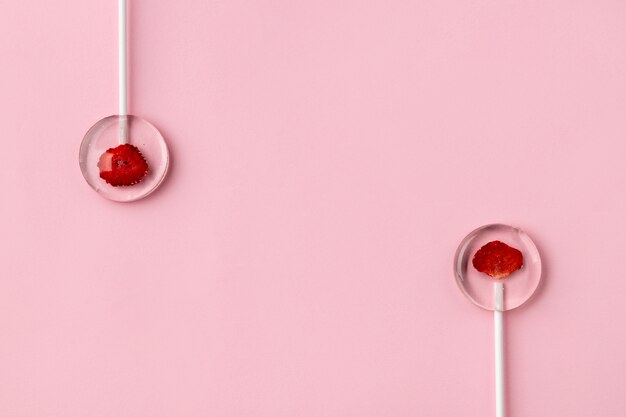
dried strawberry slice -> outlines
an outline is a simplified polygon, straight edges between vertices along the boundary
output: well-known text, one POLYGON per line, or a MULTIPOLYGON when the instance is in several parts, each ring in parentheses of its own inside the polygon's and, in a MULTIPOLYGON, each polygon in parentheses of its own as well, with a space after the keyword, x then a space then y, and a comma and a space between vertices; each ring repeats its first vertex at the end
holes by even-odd
POLYGON ((123 144, 109 149, 101 155, 98 164, 100 172, 100 177, 113 186, 130 186, 138 183, 148 174, 148 164, 138 148, 129 144, 123 144))
POLYGON ((522 252, 500 241, 495 240, 488 243, 481 247, 476 253, 473 258, 472 263, 475 269, 492 277, 497 280, 505 278, 515 271, 521 268, 523 264, 523 257, 522 252))

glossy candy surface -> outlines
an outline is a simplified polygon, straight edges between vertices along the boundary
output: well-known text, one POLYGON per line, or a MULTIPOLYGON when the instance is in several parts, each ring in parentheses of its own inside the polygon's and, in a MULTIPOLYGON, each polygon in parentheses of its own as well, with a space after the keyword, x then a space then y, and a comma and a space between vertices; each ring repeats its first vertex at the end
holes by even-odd
POLYGON ((136 116, 127 116, 128 144, 120 144, 120 125, 124 122, 122 116, 113 115, 105 118, 97 122, 86 134, 81 144, 79 155, 79 164, 84 177, 88 184, 102 196, 108 199, 121 202, 127 202, 140 199, 152 193, 162 182, 166 175, 169 165, 169 152, 165 141, 160 133, 152 124, 136 116))
POLYGON ((519 306, 530 299, 540 283, 542 270, 541 258, 535 245, 529 236, 519 228, 502 224, 491 224, 476 229, 466 236, 458 247, 454 261, 454 272, 456 281, 463 294, 473 303, 488 310, 494 310, 494 278, 503 277, 510 273, 503 281, 504 285, 504 310, 510 310, 519 306), (505 255, 501 260, 506 261, 501 264, 493 261, 493 254, 505 255), (494 275, 493 277, 477 269, 472 263, 477 258, 479 268, 494 275), (504 244, 513 249, 520 252, 522 259, 512 251, 507 250, 500 244, 504 244), (523 264, 517 269, 518 264, 523 258, 523 264))

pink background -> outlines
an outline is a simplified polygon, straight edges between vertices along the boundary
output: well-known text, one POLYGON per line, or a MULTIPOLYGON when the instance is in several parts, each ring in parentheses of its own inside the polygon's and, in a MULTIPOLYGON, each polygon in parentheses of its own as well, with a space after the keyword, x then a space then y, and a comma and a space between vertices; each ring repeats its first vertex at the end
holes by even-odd
POLYGON ((169 140, 174 163, 168 179, 157 193, 138 203, 122 204, 104 201, 87 186, 78 168, 78 148, 84 132, 97 120, 116 111, 116 1, 3 1, 0 5, 0 77, 2 140, 0 227, 0 417, 165 417, 178 416, 323 417, 492 416, 492 317, 465 300, 454 284, 451 261, 458 242, 473 228, 489 222, 508 222, 527 229, 542 251, 546 269, 545 281, 533 302, 506 315, 509 412, 511 416, 621 417, 625 415, 626 277, 626 3, 619 1, 434 1, 345 1, 131 0, 132 112, 153 122, 169 140))

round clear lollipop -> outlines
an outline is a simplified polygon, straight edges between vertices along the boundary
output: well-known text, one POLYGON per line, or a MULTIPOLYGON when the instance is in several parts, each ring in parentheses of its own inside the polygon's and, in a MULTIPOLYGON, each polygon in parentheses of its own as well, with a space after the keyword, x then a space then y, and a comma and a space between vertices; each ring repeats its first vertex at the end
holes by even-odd
POLYGON ((121 202, 128 202, 140 199, 150 194, 161 184, 166 175, 169 164, 169 153, 165 140, 157 129, 145 120, 127 113, 127 33, 126 0, 118 0, 119 42, 118 48, 119 104, 119 115, 109 116, 97 122, 86 134, 82 141, 79 153, 79 164, 85 180, 99 194, 108 199, 121 202))
POLYGON ((495 372, 495 401, 496 417, 505 417, 504 399, 503 312, 518 307, 530 299, 540 283, 542 267, 540 255, 531 238, 519 228, 502 224, 492 224, 478 228, 465 237, 457 249, 454 261, 454 271, 457 284, 464 295, 475 305, 494 312, 495 372))

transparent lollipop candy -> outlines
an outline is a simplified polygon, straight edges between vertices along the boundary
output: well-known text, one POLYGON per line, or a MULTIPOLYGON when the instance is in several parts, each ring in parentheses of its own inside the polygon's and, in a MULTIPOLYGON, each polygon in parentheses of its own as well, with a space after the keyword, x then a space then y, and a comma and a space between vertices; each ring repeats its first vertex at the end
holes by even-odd
POLYGON ((97 122, 86 134, 81 145, 79 155, 79 162, 83 175, 90 186, 102 196, 111 200, 125 202, 133 201, 145 197, 157 188, 166 175, 168 167, 168 151, 166 143, 157 129, 148 122, 135 116, 125 116, 114 115, 105 118, 97 122), (121 125, 126 125, 128 140, 124 142, 119 140, 119 133, 121 125))
POLYGON ((470 301, 478 306, 491 311, 495 310, 494 299, 494 284, 500 282, 504 288, 502 311, 510 310, 520 306, 530 298, 538 287, 541 277, 541 260, 538 250, 529 236, 519 228, 502 224, 492 224, 478 228, 465 237, 457 249, 454 262, 454 274, 458 285, 462 292, 470 301), (498 241, 519 252, 523 260, 521 267, 500 280, 496 280, 484 272, 479 271, 472 263, 474 257, 481 248, 493 241, 498 241))
POLYGON ((126 0, 119 0, 119 43, 118 47, 119 59, 119 114, 107 117, 97 122, 86 134, 82 141, 79 153, 79 165, 88 184, 103 197, 114 201, 127 202, 143 198, 156 189, 164 179, 169 165, 169 152, 165 141, 157 129, 146 120, 127 114, 127 59, 126 0))
POLYGON ((492 224, 476 229, 464 238, 457 250, 454 261, 454 271, 457 284, 464 295, 475 305, 494 312, 495 396, 496 417, 504 417, 505 413, 504 399, 503 312, 518 307, 530 299, 538 287, 541 277, 542 268, 540 255, 535 245, 529 236, 519 228, 501 224, 492 224))

